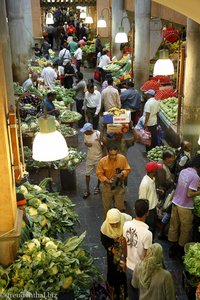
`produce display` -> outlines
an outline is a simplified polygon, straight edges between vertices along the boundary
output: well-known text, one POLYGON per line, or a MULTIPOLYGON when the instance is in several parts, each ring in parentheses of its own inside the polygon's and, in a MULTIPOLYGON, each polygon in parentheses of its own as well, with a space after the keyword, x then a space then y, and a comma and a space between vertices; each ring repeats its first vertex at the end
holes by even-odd
POLYGON ((67 169, 70 171, 74 170, 86 157, 86 153, 84 153, 74 148, 69 148, 69 156, 64 159, 59 160, 52 162, 43 162, 37 161, 32 158, 32 153, 31 149, 26 146, 24 148, 24 156, 27 168, 28 170, 43 168, 63 169, 67 169))
POLYGON ((178 106, 178 99, 175 97, 171 97, 161 101, 160 103, 160 107, 161 111, 166 118, 171 122, 174 123, 176 122, 178 106))
POLYGON ((16 82, 13 83, 14 94, 16 95, 20 95, 24 93, 24 90, 22 86, 21 86, 16 82))
POLYGON ((156 92, 155 97, 156 100, 161 100, 166 99, 171 97, 175 97, 176 95, 176 91, 172 89, 163 89, 165 90, 160 90, 156 92))
MULTIPOLYGON (((85 237, 85 231, 82 235, 69 238, 63 242, 50 238, 46 236, 42 236, 37 239, 35 238, 25 243, 23 247, 18 252, 18 257, 14 263, 3 272, 10 278, 9 287, 3 290, 4 296, 8 295, 8 299, 14 299, 16 294, 20 296, 20 293, 28 299, 34 299, 34 296, 37 291, 37 299, 40 294, 44 295, 44 292, 49 292, 50 296, 52 292, 53 297, 48 296, 48 300, 54 298, 60 292, 65 292, 73 290, 75 299, 89 299, 89 288, 91 287, 93 280, 98 278, 99 275, 96 269, 93 265, 94 260, 90 254, 80 247, 85 237)), ((0 283, 0 289, 3 284, 4 283, 0 283)), ((8 281, 7 276, 6 279, 8 281)))
POLYGON ((194 214, 199 217, 200 217, 200 196, 195 196, 194 201, 194 214))
POLYGON ((38 66, 30 66, 28 67, 28 71, 31 75, 33 73, 37 73, 39 76, 42 72, 42 67, 38 66))
POLYGON ((69 123, 76 122, 80 120, 82 116, 80 113, 74 111, 66 110, 62 112, 60 116, 61 123, 69 123))
POLYGON ((114 107, 108 110, 109 115, 110 114, 113 114, 115 116, 119 116, 126 113, 126 109, 120 109, 116 107, 114 107))
POLYGON ((37 238, 42 235, 47 235, 56 239, 58 234, 63 236, 70 233, 76 234, 74 227, 75 225, 79 224, 78 215, 73 211, 74 206, 75 206, 67 196, 61 196, 57 193, 51 193, 46 190, 46 186, 51 179, 47 178, 42 181, 39 185, 33 185, 27 182, 17 188, 17 192, 24 194, 27 201, 26 213, 28 214, 30 221, 31 225, 31 229, 33 236, 37 238))
POLYGON ((27 115, 27 116, 24 121, 24 122, 21 123, 21 126, 22 134, 25 134, 30 132, 33 133, 39 131, 39 127, 38 120, 35 116, 27 115))
POLYGON ((38 112, 40 112, 41 107, 41 103, 42 103, 41 99, 37 97, 37 95, 32 94, 27 96, 26 96, 21 99, 18 103, 19 107, 19 109, 21 120, 25 120, 28 115, 36 116, 38 112))
POLYGON ((110 72, 111 73, 115 83, 117 84, 126 79, 131 78, 130 72, 131 68, 131 61, 129 56, 125 56, 119 61, 113 61, 113 63, 112 64, 108 64, 104 69, 106 72, 110 72))
POLYGON ((166 75, 167 76, 163 75, 157 75, 153 77, 152 76, 151 80, 154 80, 162 84, 166 84, 170 83, 170 76, 166 75))
MULTIPOLYGON (((66 106, 70 104, 73 104, 74 102, 73 98, 75 94, 75 91, 72 89, 66 89, 63 87, 55 87, 51 90, 56 92, 56 100, 59 101, 63 101, 65 105, 66 106)), ((42 90, 42 92, 44 96, 45 97, 49 91, 50 90, 42 90)))
POLYGON ((91 44, 83 46, 82 48, 83 54, 95 53, 96 52, 95 45, 96 44, 92 43, 91 44))
POLYGON ((147 81, 141 86, 140 90, 144 92, 149 90, 150 89, 155 90, 153 91, 158 91, 160 86, 160 83, 156 80, 149 80, 147 81))
POLYGON ((77 134, 77 132, 74 128, 66 126, 65 124, 61 124, 58 129, 62 134, 64 137, 68 137, 73 136, 77 134))
POLYGON ((200 280, 200 266, 199 262, 200 254, 200 243, 195 243, 194 245, 190 245, 188 250, 186 254, 185 253, 184 261, 185 267, 189 274, 195 277, 194 280, 194 284, 196 281, 196 285, 200 280))
POLYGON ((167 146, 156 146, 156 147, 152 149, 149 152, 148 150, 147 157, 150 161, 154 161, 157 162, 161 160, 162 158, 163 152, 167 150, 171 150, 174 151, 174 148, 167 146))

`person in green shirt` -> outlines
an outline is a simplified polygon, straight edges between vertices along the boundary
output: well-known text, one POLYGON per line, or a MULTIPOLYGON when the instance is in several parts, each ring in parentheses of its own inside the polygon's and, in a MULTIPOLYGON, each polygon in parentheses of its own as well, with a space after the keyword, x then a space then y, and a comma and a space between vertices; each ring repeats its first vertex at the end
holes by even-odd
POLYGON ((78 43, 76 42, 76 38, 72 38, 72 42, 71 40, 68 44, 71 56, 73 57, 75 52, 76 51, 78 47, 78 43))

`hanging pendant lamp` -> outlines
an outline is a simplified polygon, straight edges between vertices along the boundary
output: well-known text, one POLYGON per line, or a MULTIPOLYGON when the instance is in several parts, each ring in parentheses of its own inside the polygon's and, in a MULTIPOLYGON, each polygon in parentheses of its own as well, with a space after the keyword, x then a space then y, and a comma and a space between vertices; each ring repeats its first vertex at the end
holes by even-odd
POLYGON ((169 51, 167 49, 163 49, 159 51, 159 58, 156 62, 154 66, 153 74, 154 76, 158 75, 162 75, 166 76, 169 75, 173 75, 174 73, 174 66, 171 60, 170 58, 169 60, 169 51))

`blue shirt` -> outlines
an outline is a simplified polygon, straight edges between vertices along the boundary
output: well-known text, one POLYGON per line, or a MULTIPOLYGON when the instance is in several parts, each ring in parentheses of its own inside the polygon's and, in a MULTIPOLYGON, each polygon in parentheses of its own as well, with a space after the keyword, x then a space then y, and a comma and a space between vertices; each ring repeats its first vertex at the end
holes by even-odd
MULTIPOLYGON (((53 102, 47 99, 47 96, 44 100, 44 102, 42 104, 42 112, 44 112, 44 104, 46 107, 47 112, 48 112, 55 109, 55 106, 53 102)), ((53 112, 49 114, 54 115, 55 115, 55 112, 53 112)))
POLYGON ((121 93, 121 104, 122 108, 128 109, 132 109, 139 110, 140 108, 141 101, 141 97, 138 91, 133 89, 127 89, 121 93))

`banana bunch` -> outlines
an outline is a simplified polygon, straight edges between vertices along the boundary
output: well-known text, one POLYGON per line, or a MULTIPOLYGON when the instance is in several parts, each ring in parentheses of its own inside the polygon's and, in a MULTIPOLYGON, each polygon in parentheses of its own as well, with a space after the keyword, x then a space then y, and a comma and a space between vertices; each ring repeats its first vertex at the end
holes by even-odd
POLYGON ((113 116, 119 116, 126 113, 126 109, 120 109, 116 107, 114 107, 110 109, 109 108, 108 113, 115 115, 113 116))

